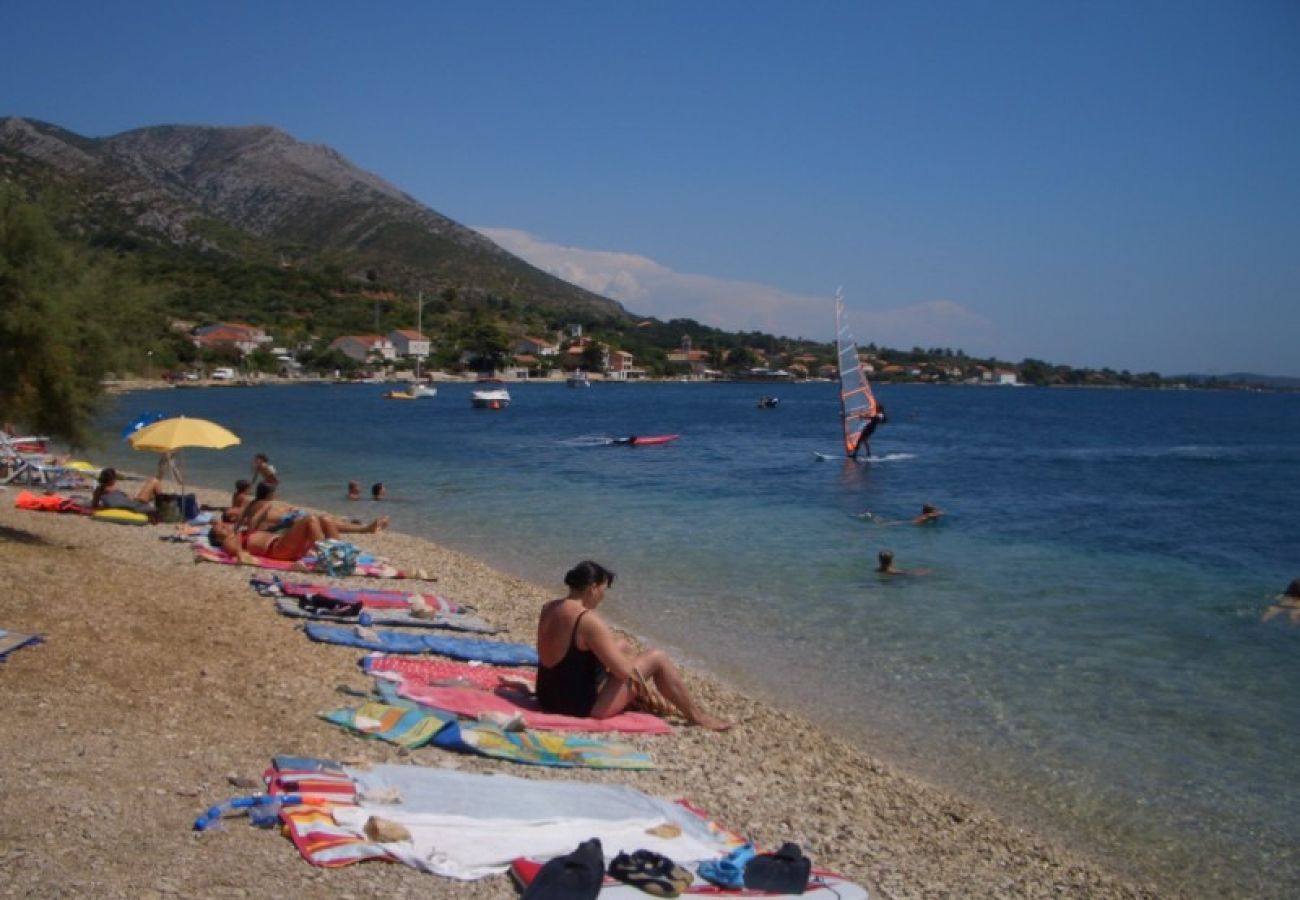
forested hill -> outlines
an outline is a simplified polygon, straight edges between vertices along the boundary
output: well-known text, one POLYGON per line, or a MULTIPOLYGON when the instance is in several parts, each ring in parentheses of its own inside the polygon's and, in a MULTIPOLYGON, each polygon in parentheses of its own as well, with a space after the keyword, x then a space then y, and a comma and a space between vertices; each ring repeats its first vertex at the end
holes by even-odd
POLYGON ((405 293, 467 291, 596 319, 625 319, 628 314, 617 303, 551 276, 498 247, 478 233, 421 204, 381 178, 359 168, 326 146, 304 143, 273 127, 156 126, 101 138, 87 138, 43 122, 13 117, 0 119, 0 181, 47 208, 60 233, 102 247, 130 253, 163 253, 318 273, 335 273, 343 280, 367 279, 375 286, 405 293))

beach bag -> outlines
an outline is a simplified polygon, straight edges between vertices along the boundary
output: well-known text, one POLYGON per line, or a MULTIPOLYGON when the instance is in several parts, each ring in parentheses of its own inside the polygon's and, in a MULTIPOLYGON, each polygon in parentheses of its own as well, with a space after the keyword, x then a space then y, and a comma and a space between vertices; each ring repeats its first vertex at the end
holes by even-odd
POLYGON ((360 554, 360 548, 346 541, 328 539, 315 542, 317 568, 330 576, 347 576, 355 572, 360 554))
POLYGON ((157 493, 154 499, 158 522, 166 523, 178 523, 183 521, 182 503, 180 495, 167 493, 157 493))

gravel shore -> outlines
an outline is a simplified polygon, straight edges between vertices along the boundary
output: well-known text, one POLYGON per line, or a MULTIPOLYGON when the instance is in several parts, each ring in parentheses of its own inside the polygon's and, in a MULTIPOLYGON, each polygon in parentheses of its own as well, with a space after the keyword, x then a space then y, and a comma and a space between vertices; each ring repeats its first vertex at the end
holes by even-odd
MULTIPOLYGON (((191 828, 195 816, 211 804, 248 790, 278 753, 447 767, 528 777, 627 783, 656 796, 685 797, 763 846, 795 840, 815 862, 867 885, 873 898, 978 897, 1133 898, 1171 895, 1133 882, 899 772, 786 712, 777 711, 691 672, 688 681, 708 709, 739 723, 725 734, 684 727, 671 736, 633 738, 661 767, 648 773, 537 769, 421 748, 407 755, 386 744, 359 740, 317 718, 317 713, 354 702, 337 688, 369 689, 354 649, 314 644, 246 584, 257 569, 194 563, 190 546, 165 541, 171 526, 133 527, 13 508, 13 488, 0 494, 0 628, 41 634, 47 643, 15 652, 0 669, 0 897, 438 897, 506 900, 518 894, 505 875, 471 883, 435 878, 398 865, 367 863, 334 870, 314 869, 283 838, 233 819, 222 831, 197 835, 191 828)), ((354 535, 365 549, 436 577, 436 582, 369 582, 375 586, 432 587, 508 630, 502 639, 531 643, 538 606, 561 592, 559 584, 542 587, 496 572, 477 560, 407 535, 354 535)), ((225 495, 206 493, 200 499, 223 503, 225 495)))

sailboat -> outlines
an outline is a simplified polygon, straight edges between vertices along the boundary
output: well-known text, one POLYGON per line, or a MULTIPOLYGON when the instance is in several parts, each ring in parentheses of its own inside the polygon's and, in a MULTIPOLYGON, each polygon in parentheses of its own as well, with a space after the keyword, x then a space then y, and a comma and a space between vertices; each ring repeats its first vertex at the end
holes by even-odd
MULTIPOLYGON (((421 357, 417 354, 415 358, 414 380, 409 384, 407 393, 416 399, 431 399, 437 396, 437 389, 432 384, 421 381, 420 369, 421 357)), ((420 291, 417 302, 417 332, 423 339, 422 324, 423 299, 420 291)))
POLYGON ((858 449, 862 428, 877 412, 878 406, 859 357, 856 342, 849 331, 845 315, 842 290, 836 290, 836 305, 837 347, 844 450, 847 457, 852 457, 858 449))

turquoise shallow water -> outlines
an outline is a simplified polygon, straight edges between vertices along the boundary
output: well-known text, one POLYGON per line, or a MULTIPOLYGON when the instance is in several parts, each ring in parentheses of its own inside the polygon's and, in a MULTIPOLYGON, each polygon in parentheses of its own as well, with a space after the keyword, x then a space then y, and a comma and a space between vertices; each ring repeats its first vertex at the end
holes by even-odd
POLYGON ((387 482, 394 526, 473 553, 529 580, 554 584, 577 558, 595 557, 620 573, 610 615, 755 693, 801 711, 902 765, 1180 888, 1208 896, 1293 896, 1300 892, 1300 862, 1291 830, 1300 819, 1294 786, 1300 773, 1300 629, 1258 621, 1264 606, 1300 569, 1300 395, 967 388, 885 387, 890 420, 873 441, 873 463, 818 462, 813 451, 837 451, 837 391, 832 384, 787 385, 775 410, 754 407, 767 385, 598 385, 582 391, 555 385, 512 385, 516 404, 501 414, 470 409, 468 385, 444 385, 435 401, 391 403, 376 386, 186 390, 125 396, 105 420, 107 445, 96 459, 146 469, 146 461, 114 439, 124 422, 146 408, 213 418, 244 437, 239 449, 187 453, 189 477, 206 484, 232 484, 260 448, 280 467, 286 498, 369 516, 375 506, 341 499, 347 479, 387 482), (927 501, 948 512, 938 528, 874 524, 856 514, 905 520, 927 501), (883 581, 872 572, 876 551, 892 547, 899 566, 928 574, 883 581), (606 446, 602 437, 680 432, 680 440, 660 447, 606 446))

